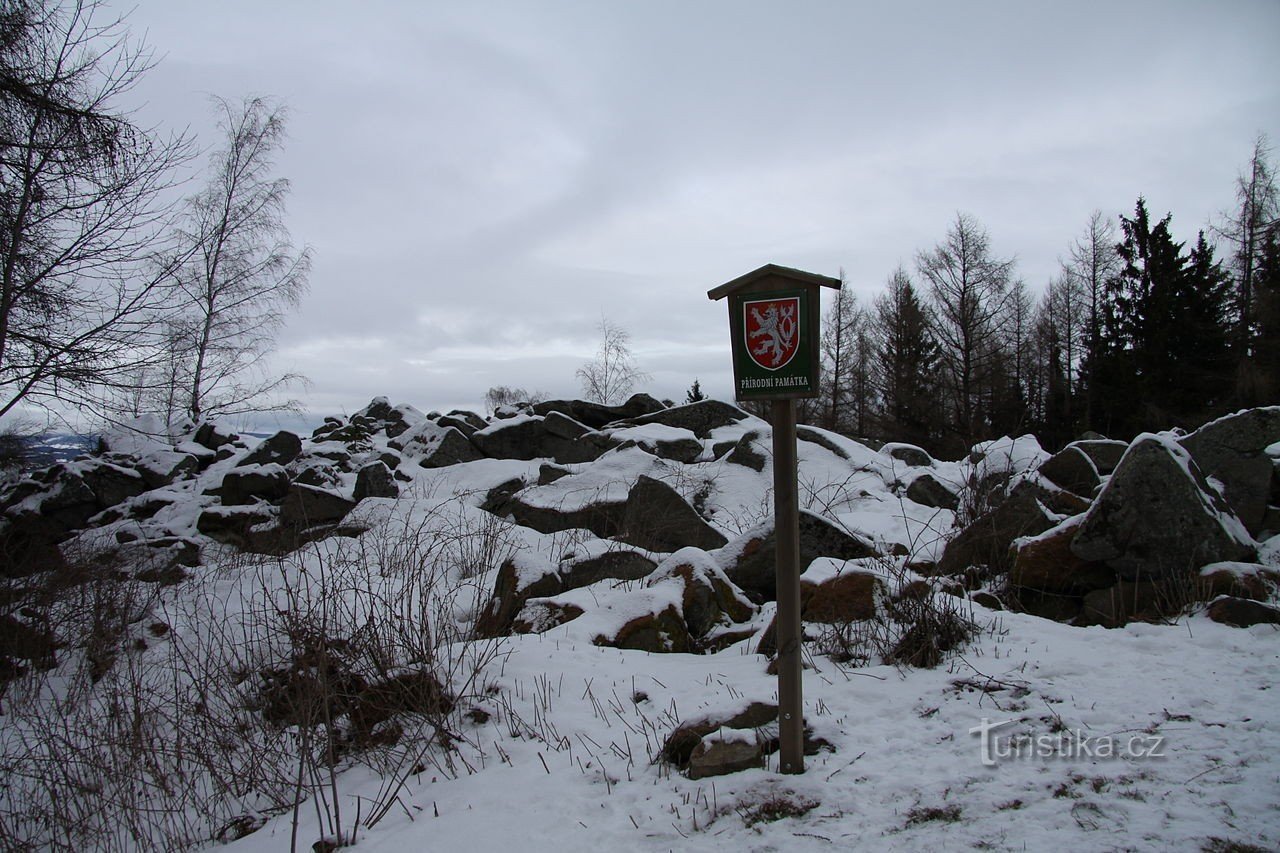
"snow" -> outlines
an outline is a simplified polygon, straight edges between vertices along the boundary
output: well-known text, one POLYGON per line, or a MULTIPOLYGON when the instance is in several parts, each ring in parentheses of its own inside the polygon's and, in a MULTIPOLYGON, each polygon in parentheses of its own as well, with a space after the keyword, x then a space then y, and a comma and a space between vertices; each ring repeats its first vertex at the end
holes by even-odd
MULTIPOLYGON (((842 665, 806 647, 804 685, 805 722, 830 748, 808 757, 803 775, 781 775, 774 755, 763 768, 694 781, 656 759, 666 738, 680 723, 732 716, 754 702, 776 702, 777 683, 752 638, 707 655, 649 653, 596 645, 630 621, 680 604, 684 589, 676 565, 714 577, 772 523, 772 473, 709 459, 682 466, 633 447, 568 467, 570 476, 519 493, 530 504, 567 509, 624 498, 640 474, 661 479, 700 507, 731 544, 711 554, 695 549, 650 555, 660 567, 645 580, 607 580, 529 603, 527 615, 551 604, 579 606, 583 615, 542 633, 468 642, 460 639, 486 603, 500 566, 509 561, 523 584, 571 560, 596 556, 621 547, 583 530, 539 534, 479 509, 489 489, 516 479, 535 484, 542 461, 485 460, 428 471, 406 460, 400 498, 362 500, 351 517, 372 528, 358 539, 324 539, 283 558, 249 558, 204 540, 206 564, 189 583, 147 589, 129 630, 162 621, 170 630, 126 651, 120 670, 154 672, 169 678, 215 664, 242 677, 227 696, 243 699, 262 660, 250 656, 254 619, 303 613, 342 614, 363 631, 396 619, 429 647, 460 706, 449 727, 455 750, 443 759, 429 728, 401 746, 424 751, 419 772, 409 760, 396 777, 348 755, 337 762, 335 777, 295 812, 300 850, 333 833, 323 808, 336 795, 346 830, 381 801, 391 806, 379 823, 357 829, 358 850, 704 851, 912 850, 1197 849, 1215 840, 1280 848, 1280 754, 1272 746, 1280 720, 1280 629, 1265 625, 1243 630, 1218 624, 1196 611, 1168 625, 1134 624, 1119 629, 1079 628, 952 599, 980 628, 976 641, 932 670, 842 665), (759 820, 761 805, 796 805, 796 816, 759 820)), ((836 451, 807 440, 799 443, 801 505, 899 556, 847 561, 819 557, 802 575, 814 584, 850 571, 869 571, 899 584, 918 579, 906 562, 935 558, 953 529, 954 513, 918 505, 902 495, 911 467, 844 437, 819 433, 836 451)), ((148 494, 169 501, 146 522, 146 530, 197 538, 196 519, 218 499, 203 493, 248 453, 240 448, 199 475, 148 494)), ((955 486, 998 473, 1029 472, 1048 456, 1032 437, 986 442, 976 463, 937 461, 932 474, 955 486)), ((268 814, 263 828, 226 846, 233 851, 275 851, 290 846, 295 814, 268 814)), ((78 674, 83 652, 69 647, 45 689, 60 699, 92 689, 78 674)), ((706 446, 757 431, 757 449, 769 457, 769 427, 752 418, 714 431, 706 446)), ((36 723, 16 715, 10 691, 0 738, 25 749, 36 723)), ((646 444, 686 433, 654 424, 611 432, 646 444)), ((137 520, 121 520, 83 536, 86 543, 144 530, 137 520)), ((1280 570, 1280 536, 1259 546, 1259 564, 1280 570)), ((767 603, 746 627, 764 630, 775 609, 767 603)), ((1214 564, 1203 571, 1257 572, 1253 564, 1214 564)), ((244 701, 228 707, 228 721, 249 719, 244 701)), ((752 741, 755 732, 722 729, 717 737, 752 741)), ((398 406, 423 435, 429 422, 398 406)), ((295 743, 295 726, 278 732, 282 744, 295 743)), ((287 660, 279 636, 263 643, 287 660)), ((503 429, 530 417, 519 415, 489 428, 503 429)), ((173 729, 153 733, 160 744, 174 739, 173 729)), ((246 796, 246 812, 263 804, 246 796)))

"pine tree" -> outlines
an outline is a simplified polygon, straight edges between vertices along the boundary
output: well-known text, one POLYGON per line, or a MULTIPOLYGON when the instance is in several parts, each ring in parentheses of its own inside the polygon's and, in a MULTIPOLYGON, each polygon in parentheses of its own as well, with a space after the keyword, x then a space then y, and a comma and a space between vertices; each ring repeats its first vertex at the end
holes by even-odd
POLYGON ((874 377, 879 401, 878 432, 887 437, 927 447, 932 446, 943 425, 936 400, 938 359, 938 346, 932 334, 928 310, 919 298, 907 272, 900 267, 889 278, 886 291, 875 302, 873 334, 877 369, 874 377))
POLYGON ((699 382, 696 378, 686 395, 685 404, 689 404, 701 401, 706 399, 706 395, 701 391, 699 382))

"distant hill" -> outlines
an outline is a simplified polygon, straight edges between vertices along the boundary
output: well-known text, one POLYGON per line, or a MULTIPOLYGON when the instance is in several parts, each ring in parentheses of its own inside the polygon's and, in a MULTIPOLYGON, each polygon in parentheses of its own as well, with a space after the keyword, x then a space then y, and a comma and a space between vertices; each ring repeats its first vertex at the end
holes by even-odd
POLYGON ((23 452, 26 458, 25 467, 29 469, 37 469, 74 458, 79 455, 93 451, 98 444, 99 436, 95 434, 87 435, 60 433, 46 433, 42 435, 23 437, 23 452))

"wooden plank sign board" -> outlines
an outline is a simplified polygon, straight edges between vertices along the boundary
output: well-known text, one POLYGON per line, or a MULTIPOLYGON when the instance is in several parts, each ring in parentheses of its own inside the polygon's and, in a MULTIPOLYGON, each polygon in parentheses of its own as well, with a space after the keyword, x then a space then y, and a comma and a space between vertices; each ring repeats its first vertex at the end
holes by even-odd
POLYGON ((779 726, 779 770, 789 774, 803 773, 803 705, 799 587, 799 560, 796 425, 796 399, 816 397, 819 387, 820 286, 840 288, 840 280, 775 265, 768 265, 707 292, 711 299, 728 298, 736 399, 771 401, 776 557, 776 618, 779 726))
POLYGON ((728 298, 735 396, 738 401, 813 398, 819 394, 819 372, 820 286, 839 288, 839 280, 770 264, 708 292, 711 299, 728 298))

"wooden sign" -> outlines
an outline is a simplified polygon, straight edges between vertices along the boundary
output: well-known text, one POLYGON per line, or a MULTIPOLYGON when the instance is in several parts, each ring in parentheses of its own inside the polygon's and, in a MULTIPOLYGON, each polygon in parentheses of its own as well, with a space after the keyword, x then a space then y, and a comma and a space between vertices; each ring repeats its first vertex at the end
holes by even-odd
POLYGON ((731 341, 733 357, 735 398, 740 401, 813 398, 819 394, 819 370, 820 286, 839 288, 839 280, 769 264, 708 292, 711 299, 728 298, 731 341))
POLYGON ((804 772, 803 737, 803 708, 799 574, 798 494, 795 399, 817 396, 819 385, 820 286, 840 289, 840 280, 770 264, 707 292, 710 299, 728 298, 736 396, 738 400, 771 400, 776 558, 776 619, 779 726, 779 762, 782 773, 795 774, 804 772))

